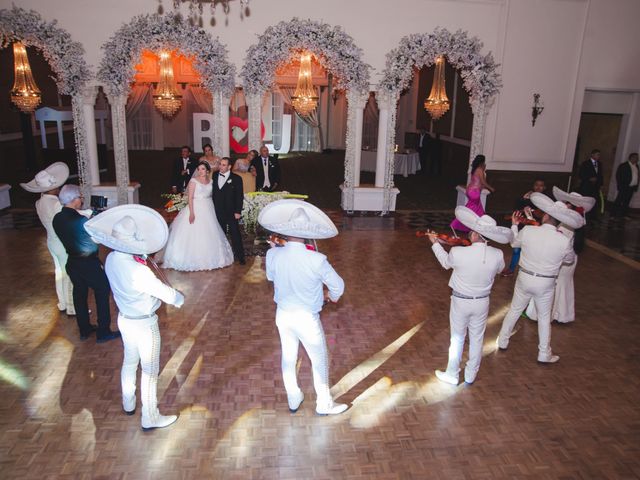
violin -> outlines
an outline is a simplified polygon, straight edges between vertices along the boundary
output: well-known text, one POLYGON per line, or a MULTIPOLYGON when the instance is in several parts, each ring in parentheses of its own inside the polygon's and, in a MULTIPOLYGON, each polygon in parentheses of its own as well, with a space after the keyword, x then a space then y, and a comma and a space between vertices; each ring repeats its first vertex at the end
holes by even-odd
MULTIPOLYGON (((267 240, 276 247, 283 247, 287 244, 288 240, 285 238, 276 234, 271 234, 267 240)), ((318 251, 316 246, 314 241, 314 243, 305 243, 306 250, 318 251)))
MULTIPOLYGON (((516 210, 514 213, 521 217, 520 221, 519 223, 524 226, 528 225, 535 226, 540 226, 540 222, 536 218, 542 219, 544 212, 538 209, 531 209, 531 215, 527 215, 527 211, 523 209, 524 210, 516 210)), ((505 215, 505 220, 512 220, 512 215, 505 215)))
POLYGON ((467 239, 450 235, 449 234, 430 232, 416 231, 416 237, 433 237, 437 238, 440 242, 450 246, 471 246, 471 241, 467 239))

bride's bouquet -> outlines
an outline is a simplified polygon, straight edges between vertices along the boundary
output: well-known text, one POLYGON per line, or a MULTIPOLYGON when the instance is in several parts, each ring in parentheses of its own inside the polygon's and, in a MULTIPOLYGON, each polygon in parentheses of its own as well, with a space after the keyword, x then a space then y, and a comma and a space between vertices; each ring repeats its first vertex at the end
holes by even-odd
POLYGON ((188 205, 188 196, 183 193, 172 193, 168 194, 162 194, 161 197, 169 199, 167 203, 163 206, 167 212, 178 212, 188 205))

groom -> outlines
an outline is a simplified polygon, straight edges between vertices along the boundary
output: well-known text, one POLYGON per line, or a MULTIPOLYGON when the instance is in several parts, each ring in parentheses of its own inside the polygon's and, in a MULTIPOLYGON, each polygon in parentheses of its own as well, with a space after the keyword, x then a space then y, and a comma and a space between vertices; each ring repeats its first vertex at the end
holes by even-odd
POLYGON ((220 225, 225 233, 229 231, 235 259, 242 265, 245 265, 244 249, 238 223, 240 218, 243 205, 243 187, 242 178, 230 171, 230 159, 224 156, 220 161, 219 171, 214 174, 212 178, 213 184, 213 200, 217 218, 220 225))

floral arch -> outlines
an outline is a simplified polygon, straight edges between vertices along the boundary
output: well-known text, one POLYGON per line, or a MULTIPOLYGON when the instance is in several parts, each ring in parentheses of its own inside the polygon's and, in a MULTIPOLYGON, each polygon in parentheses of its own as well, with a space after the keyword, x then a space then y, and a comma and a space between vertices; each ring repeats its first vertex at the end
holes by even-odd
POLYGON ((84 58, 84 47, 78 42, 73 41, 70 34, 56 25, 56 21, 47 22, 34 10, 29 11, 13 6, 13 8, 0 10, 0 48, 4 48, 16 41, 20 41, 27 46, 35 47, 41 52, 49 64, 55 75, 55 81, 60 94, 72 96, 72 108, 78 170, 80 184, 83 189, 88 188, 87 161, 88 152, 82 108, 84 88, 92 76, 91 72, 84 58))
POLYGON ((369 87, 369 66, 362 59, 362 50, 356 46, 353 39, 339 27, 317 21, 294 18, 289 21, 283 21, 274 26, 270 26, 258 38, 258 42, 249 48, 241 74, 249 111, 249 140, 250 148, 258 148, 260 143, 260 108, 263 94, 275 85, 275 72, 290 61, 293 53, 303 49, 312 52, 324 68, 332 73, 336 81, 335 89, 345 89, 348 105, 344 187, 349 194, 346 209, 351 210, 353 205, 354 171, 355 155, 361 144, 362 126, 356 127, 357 110, 362 110, 367 102, 369 87))
POLYGON ((171 12, 163 15, 155 14, 139 15, 123 26, 102 46, 104 53, 98 72, 98 79, 106 85, 112 108, 116 170, 119 202, 126 202, 126 189, 129 183, 128 155, 126 140, 126 126, 125 107, 129 90, 135 74, 135 66, 138 62, 144 49, 158 50, 163 49, 178 49, 184 54, 193 58, 195 68, 201 76, 203 85, 213 94, 214 136, 212 144, 215 151, 220 152, 224 150, 224 142, 228 137, 228 111, 225 107, 235 87, 235 67, 228 61, 226 47, 202 28, 192 25, 179 14, 171 12))
POLYGON ((408 87, 414 74, 414 69, 432 65, 438 55, 445 55, 449 63, 459 70, 465 88, 468 92, 474 117, 470 154, 471 159, 482 150, 486 115, 493 99, 502 86, 500 76, 496 71, 498 66, 495 62, 491 53, 481 54, 483 43, 475 37, 469 37, 466 32, 459 30, 453 33, 443 28, 437 28, 434 32, 426 34, 414 34, 406 36, 401 40, 399 46, 388 53, 386 63, 378 89, 390 112, 387 130, 387 157, 385 177, 385 203, 388 207, 388 192, 393 186, 393 152, 396 121, 396 104, 402 90, 408 87))

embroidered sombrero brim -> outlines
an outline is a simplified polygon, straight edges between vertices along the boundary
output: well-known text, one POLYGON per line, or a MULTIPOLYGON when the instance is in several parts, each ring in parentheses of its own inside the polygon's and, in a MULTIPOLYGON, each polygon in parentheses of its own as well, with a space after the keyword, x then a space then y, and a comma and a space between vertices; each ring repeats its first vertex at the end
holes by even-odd
POLYGON ((586 213, 593 209, 596 203, 596 199, 592 197, 587 197, 575 192, 568 193, 562 190, 555 186, 553 186, 553 194, 556 200, 569 203, 577 207, 583 208, 585 213, 586 213))
POLYGON ((496 221, 491 217, 487 215, 479 216, 473 211, 467 207, 463 206, 458 206, 455 210, 455 215, 458 220, 468 228, 493 241, 504 244, 512 242, 513 234, 509 228, 497 226, 496 221))
POLYGON ((326 214, 312 204, 296 199, 283 199, 271 203, 265 206, 259 214, 258 221, 264 229, 283 235, 308 239, 326 239, 338 235, 337 227, 326 214))
POLYGON ((552 217, 571 228, 576 229, 582 227, 584 224, 584 217, 577 212, 568 208, 562 201, 558 201, 554 202, 551 198, 541 193, 535 192, 530 195, 531 202, 538 208, 552 217))
POLYGON ((41 172, 33 179, 26 183, 20 183, 21 187, 26 190, 33 193, 41 193, 56 189, 63 185, 67 180, 69 176, 69 167, 63 162, 56 162, 51 165, 41 172), (40 174, 45 173, 45 175, 40 174))

